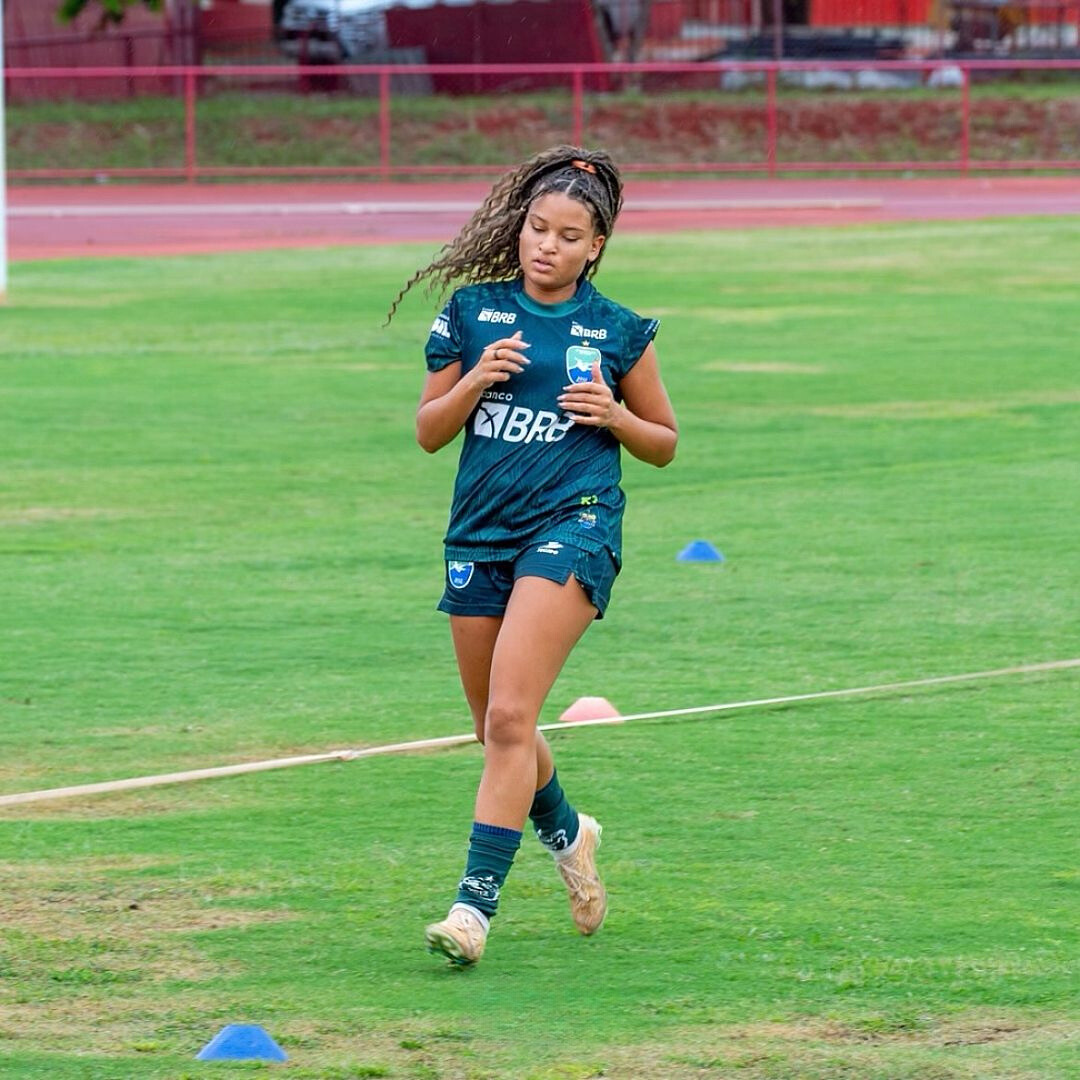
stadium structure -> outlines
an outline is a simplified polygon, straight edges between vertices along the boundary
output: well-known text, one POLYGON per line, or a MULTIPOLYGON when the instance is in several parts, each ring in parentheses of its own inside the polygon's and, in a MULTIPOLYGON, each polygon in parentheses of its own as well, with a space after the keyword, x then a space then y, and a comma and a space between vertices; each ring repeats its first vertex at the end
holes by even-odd
MULTIPOLYGON (((306 64, 349 63, 515 63, 801 59, 833 60, 1016 57, 1043 59, 1080 57, 1080 0, 436 0, 166 0, 160 13, 134 4, 120 24, 104 24, 92 6, 71 23, 61 23, 56 13, 60 0, 5 0, 5 59, 8 67, 138 67, 175 64, 281 62, 284 57, 306 64)), ((80 93, 93 94, 109 88, 81 79, 80 93)), ((20 94, 33 87, 23 82, 20 94)))

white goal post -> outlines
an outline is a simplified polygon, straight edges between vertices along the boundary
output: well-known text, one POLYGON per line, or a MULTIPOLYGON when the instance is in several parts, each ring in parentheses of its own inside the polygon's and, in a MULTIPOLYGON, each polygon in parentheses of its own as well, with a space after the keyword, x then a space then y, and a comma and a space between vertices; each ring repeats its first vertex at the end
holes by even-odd
POLYGON ((6 303, 7 291, 8 261, 7 252, 7 225, 8 221, 7 206, 5 111, 5 74, 6 66, 4 60, 4 0, 0 0, 0 304, 6 303))

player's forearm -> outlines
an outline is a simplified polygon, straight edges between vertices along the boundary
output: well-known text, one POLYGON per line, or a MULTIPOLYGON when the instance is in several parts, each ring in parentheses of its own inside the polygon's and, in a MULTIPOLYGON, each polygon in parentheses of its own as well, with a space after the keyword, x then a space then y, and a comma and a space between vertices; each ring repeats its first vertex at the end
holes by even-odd
POLYGON ((471 380, 461 379, 447 393, 424 403, 417 411, 416 422, 416 436, 419 444, 426 452, 433 453, 454 440, 481 398, 483 387, 475 384, 471 380))
POLYGON ((676 427, 640 418, 624 406, 620 406, 615 417, 607 426, 623 447, 636 458, 658 467, 663 467, 670 463, 675 456, 678 434, 676 427))

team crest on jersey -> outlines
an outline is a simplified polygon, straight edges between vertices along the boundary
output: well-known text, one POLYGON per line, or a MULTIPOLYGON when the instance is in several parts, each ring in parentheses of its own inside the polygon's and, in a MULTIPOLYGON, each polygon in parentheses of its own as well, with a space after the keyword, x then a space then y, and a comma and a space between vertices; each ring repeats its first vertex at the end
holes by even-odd
POLYGON ((448 579, 452 587, 456 589, 464 589, 470 582, 474 572, 474 562, 448 561, 447 565, 448 579))
POLYGON ((575 345, 569 347, 566 351, 566 367, 568 376, 571 383, 582 383, 591 381, 592 376, 591 369, 593 364, 601 360, 601 353, 595 347, 575 345))

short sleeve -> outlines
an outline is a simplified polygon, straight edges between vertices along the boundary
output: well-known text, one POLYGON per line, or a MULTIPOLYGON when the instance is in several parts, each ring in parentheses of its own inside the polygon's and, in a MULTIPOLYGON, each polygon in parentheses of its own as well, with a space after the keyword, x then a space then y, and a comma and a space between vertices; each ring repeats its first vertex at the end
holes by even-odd
POLYGON ((653 341, 658 332, 660 324, 658 319, 642 317, 631 311, 623 309, 622 331, 623 341, 619 363, 618 377, 621 378, 627 374, 640 358, 649 344, 653 341))
POLYGON ((429 372, 436 372, 461 359, 460 311, 456 292, 433 322, 425 348, 426 367, 429 372))

